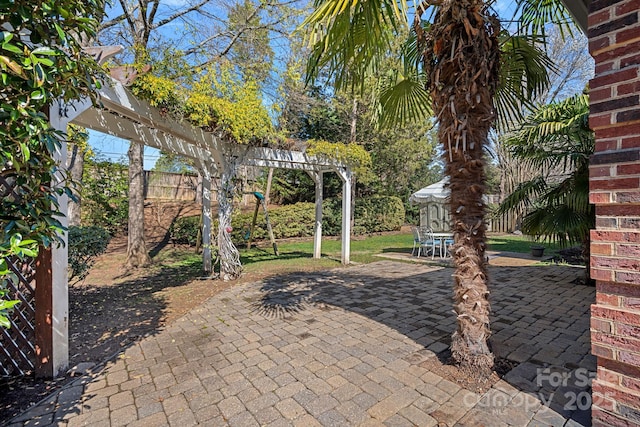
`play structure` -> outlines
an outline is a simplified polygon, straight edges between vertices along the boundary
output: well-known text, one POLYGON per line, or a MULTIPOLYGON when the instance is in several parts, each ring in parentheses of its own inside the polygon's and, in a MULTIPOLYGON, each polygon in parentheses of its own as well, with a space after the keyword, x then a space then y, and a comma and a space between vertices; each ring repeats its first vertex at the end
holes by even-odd
POLYGON ((269 219, 267 205, 265 198, 263 194, 259 192, 247 193, 252 194, 256 197, 256 204, 253 217, 252 223, 249 232, 249 237, 247 243, 247 249, 251 248, 255 227, 257 222, 257 218, 260 206, 262 206, 265 218, 267 229, 269 236, 275 255, 279 256, 277 245, 274 236, 271 224, 269 219))

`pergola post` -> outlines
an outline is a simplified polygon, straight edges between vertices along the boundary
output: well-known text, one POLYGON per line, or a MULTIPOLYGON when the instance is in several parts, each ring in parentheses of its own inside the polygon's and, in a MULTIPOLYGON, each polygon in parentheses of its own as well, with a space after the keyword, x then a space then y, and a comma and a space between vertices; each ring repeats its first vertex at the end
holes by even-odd
POLYGON ((308 171, 308 173, 315 183, 315 214, 314 237, 314 245, 313 258, 321 259, 322 226, 323 212, 322 208, 323 200, 323 171, 308 171))
MULTIPOLYGON (((36 356, 35 373, 37 377, 53 378, 65 373, 69 364, 68 342, 69 305, 68 298, 68 233, 64 230, 60 236, 63 243, 58 245, 54 243, 50 249, 41 248, 41 253, 38 257, 36 271, 36 321, 35 340, 36 356)), ((50 123, 53 128, 67 134, 68 118, 64 117, 60 105, 57 100, 50 106, 49 117, 50 123)), ((59 212, 64 214, 58 218, 62 226, 66 229, 68 222, 67 214, 68 206, 68 197, 65 194, 58 196, 59 212)), ((62 169, 66 169, 67 152, 66 141, 61 141, 61 145, 54 154, 54 159, 62 169)), ((58 172, 54 178, 53 186, 57 187, 63 184, 65 178, 58 172)))
POLYGON ((203 269, 206 275, 211 275, 212 271, 211 233, 211 226, 212 222, 211 211, 211 191, 212 167, 211 163, 201 162, 202 168, 203 185, 202 188, 202 233, 203 255, 203 269))
POLYGON ((347 265, 350 263, 350 248, 351 226, 350 216, 351 208, 351 191, 352 173, 349 168, 337 168, 336 171, 343 182, 342 201, 342 219, 341 258, 342 264, 347 265))

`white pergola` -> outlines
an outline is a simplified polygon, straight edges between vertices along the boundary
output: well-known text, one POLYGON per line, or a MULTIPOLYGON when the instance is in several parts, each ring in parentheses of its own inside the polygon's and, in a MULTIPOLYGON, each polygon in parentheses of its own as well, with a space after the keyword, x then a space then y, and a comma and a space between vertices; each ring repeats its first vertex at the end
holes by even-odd
MULTIPOLYGON (((350 222, 352 173, 349 167, 333 159, 308 155, 303 152, 246 146, 223 140, 220 136, 163 114, 147 102, 134 97, 121 82, 111 79, 99 91, 101 107, 94 107, 89 99, 65 103, 60 100, 50 107, 50 123, 58 130, 65 132, 69 123, 74 123, 91 129, 194 159, 203 177, 203 268, 208 275, 212 272, 211 256, 211 185, 213 177, 225 171, 232 159, 241 165, 302 170, 306 171, 315 182, 315 221, 313 258, 321 258, 323 182, 323 173, 336 172, 343 182, 341 262, 346 265, 350 263, 350 222)), ((52 250, 51 332, 53 353, 50 357, 51 376, 55 377, 66 370, 68 363, 68 324, 67 235, 62 236, 65 244, 52 250)), ((63 144, 56 156, 61 165, 66 163, 66 148, 63 144)), ((67 213, 67 201, 64 195, 60 201, 60 212, 67 213)), ((62 218, 63 225, 68 226, 66 218, 62 218)))

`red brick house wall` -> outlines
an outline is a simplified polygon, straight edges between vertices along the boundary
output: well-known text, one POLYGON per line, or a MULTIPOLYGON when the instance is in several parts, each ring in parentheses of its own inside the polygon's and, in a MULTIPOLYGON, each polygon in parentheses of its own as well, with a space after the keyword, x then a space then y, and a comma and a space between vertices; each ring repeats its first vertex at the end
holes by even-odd
POLYGON ((591 235, 591 273, 597 284, 596 301, 591 310, 592 353, 598 358, 597 376, 593 383, 593 396, 592 416, 594 426, 640 426, 640 0, 592 0, 589 13, 589 49, 596 62, 595 76, 590 83, 590 99, 591 105, 590 124, 596 135, 596 151, 591 160, 590 173, 590 201, 596 205, 596 228, 591 235))

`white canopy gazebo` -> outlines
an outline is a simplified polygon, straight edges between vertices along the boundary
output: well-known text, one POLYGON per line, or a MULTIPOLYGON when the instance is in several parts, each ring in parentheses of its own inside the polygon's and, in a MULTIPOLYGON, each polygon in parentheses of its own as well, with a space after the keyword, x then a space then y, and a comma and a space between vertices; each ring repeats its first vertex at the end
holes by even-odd
POLYGON ((409 200, 411 204, 416 205, 420 207, 420 227, 431 227, 434 232, 446 232, 450 231, 450 214, 446 203, 451 191, 447 188, 448 182, 448 177, 421 189, 410 196, 409 200))

